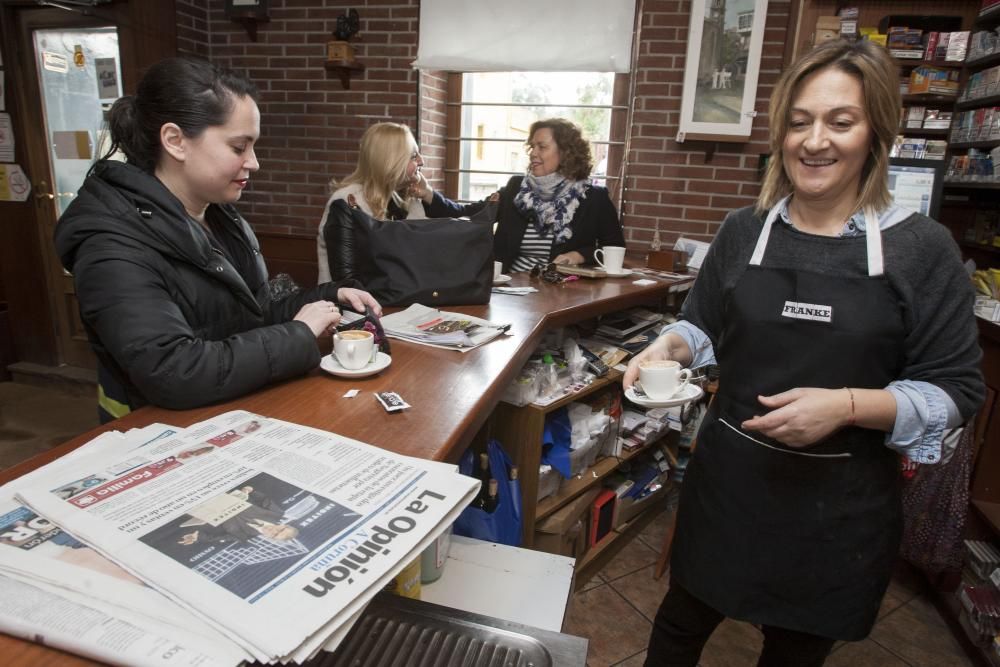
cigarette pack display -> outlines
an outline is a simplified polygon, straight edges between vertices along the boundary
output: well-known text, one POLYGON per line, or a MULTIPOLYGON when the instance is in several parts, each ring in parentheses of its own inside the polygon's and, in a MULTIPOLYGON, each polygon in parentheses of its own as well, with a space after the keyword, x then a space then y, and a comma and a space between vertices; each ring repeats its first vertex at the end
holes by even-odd
POLYGON ((949 62, 964 62, 966 58, 969 39, 970 35, 970 31, 951 32, 946 54, 944 59, 949 62))

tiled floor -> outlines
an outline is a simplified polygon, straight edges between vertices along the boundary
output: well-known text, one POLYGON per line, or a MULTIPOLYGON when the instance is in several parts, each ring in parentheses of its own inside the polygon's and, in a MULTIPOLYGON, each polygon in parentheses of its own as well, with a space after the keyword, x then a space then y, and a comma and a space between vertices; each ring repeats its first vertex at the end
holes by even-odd
POLYGON ((0 382, 0 470, 8 467, 66 441, 98 425, 96 401, 96 390, 92 394, 80 396, 53 389, 14 382, 0 382))
MULTIPOLYGON (((579 592, 572 596, 564 627, 564 632, 589 638, 588 667, 618 666, 638 667, 643 664, 652 619, 667 588, 668 573, 658 581, 653 581, 652 574, 669 516, 664 511, 634 539, 593 579, 579 592)), ((883 601, 878 621, 869 638, 861 642, 839 643, 825 663, 830 667, 961 667, 973 665, 931 602, 920 578, 902 567, 891 584, 883 601)), ((753 625, 726 619, 715 632, 703 652, 700 665, 704 667, 739 667, 755 665, 762 645, 762 635, 753 625)))

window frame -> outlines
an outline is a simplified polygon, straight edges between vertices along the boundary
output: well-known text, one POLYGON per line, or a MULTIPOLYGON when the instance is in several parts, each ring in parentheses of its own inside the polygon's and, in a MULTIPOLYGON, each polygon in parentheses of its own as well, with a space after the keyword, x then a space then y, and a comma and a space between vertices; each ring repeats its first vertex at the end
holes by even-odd
MULTIPOLYGON (((615 73, 612 90, 612 100, 610 105, 579 104, 553 104, 549 105, 534 103, 515 104, 497 103, 470 103, 469 106, 539 107, 549 106, 561 108, 609 108, 611 113, 609 137, 607 142, 592 142, 608 144, 607 168, 604 177, 613 200, 619 208, 621 204, 623 179, 622 169, 625 157, 627 127, 629 112, 628 100, 631 77, 628 73, 615 73)), ((463 72, 449 72, 447 80, 446 122, 444 142, 445 146, 445 158, 443 171, 444 195, 456 201, 461 173, 515 173, 478 170, 462 170, 461 165, 461 141, 477 141, 476 137, 461 137, 463 106, 463 72)), ((506 141, 523 145, 523 141, 518 139, 490 139, 490 141, 506 141)))

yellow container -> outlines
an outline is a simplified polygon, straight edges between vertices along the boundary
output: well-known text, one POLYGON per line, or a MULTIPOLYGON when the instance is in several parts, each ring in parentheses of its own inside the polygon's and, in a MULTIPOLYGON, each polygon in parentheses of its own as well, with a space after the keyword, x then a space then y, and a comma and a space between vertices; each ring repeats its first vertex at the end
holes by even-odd
POLYGON ((405 597, 419 600, 421 597, 421 558, 419 556, 411 562, 392 579, 386 586, 384 590, 405 597))

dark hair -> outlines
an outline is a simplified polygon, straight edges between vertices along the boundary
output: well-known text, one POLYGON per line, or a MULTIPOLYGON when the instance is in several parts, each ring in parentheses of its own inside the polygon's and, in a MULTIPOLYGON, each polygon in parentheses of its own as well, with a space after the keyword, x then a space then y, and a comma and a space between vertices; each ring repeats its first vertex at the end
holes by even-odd
POLYGON ((122 150, 128 162, 148 172, 153 171, 161 155, 160 130, 165 123, 175 123, 189 138, 198 137, 207 127, 224 125, 234 105, 235 98, 249 97, 256 102, 258 95, 257 87, 242 75, 213 65, 208 61, 192 57, 175 57, 160 61, 149 68, 140 80, 135 96, 122 96, 113 105, 107 118, 112 144, 102 159, 107 159, 117 150, 122 150))
POLYGON ((557 171, 564 176, 576 180, 583 180, 589 176, 593 168, 593 162, 590 144, 583 137, 579 127, 566 119, 558 118, 551 118, 534 122, 530 127, 528 137, 529 143, 533 138, 536 131, 543 128, 548 128, 552 132, 553 138, 560 152, 560 164, 557 171))

